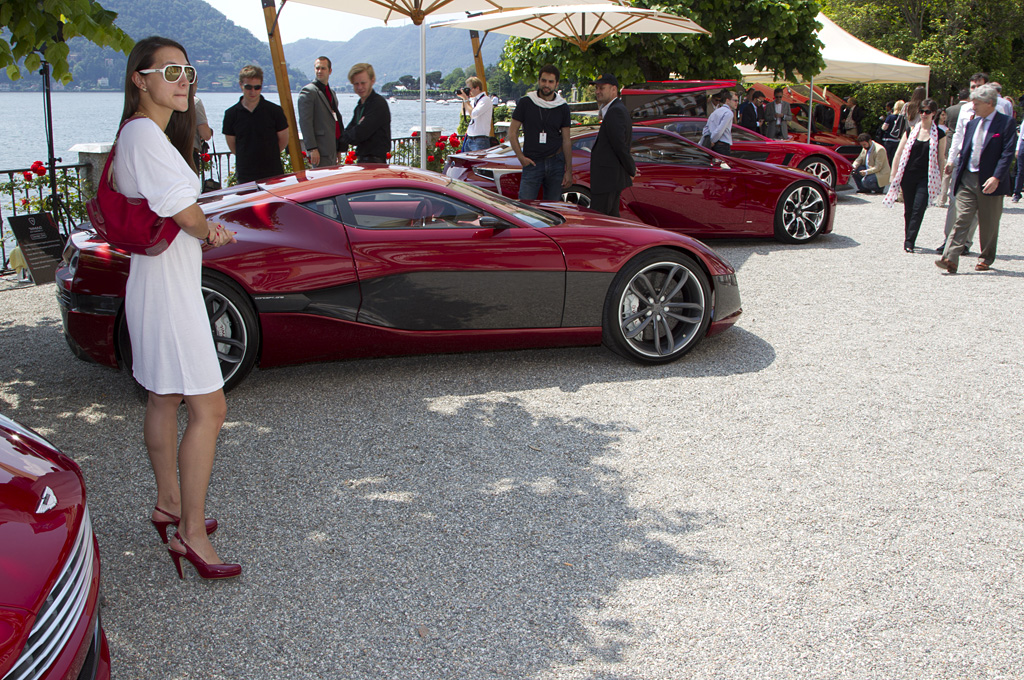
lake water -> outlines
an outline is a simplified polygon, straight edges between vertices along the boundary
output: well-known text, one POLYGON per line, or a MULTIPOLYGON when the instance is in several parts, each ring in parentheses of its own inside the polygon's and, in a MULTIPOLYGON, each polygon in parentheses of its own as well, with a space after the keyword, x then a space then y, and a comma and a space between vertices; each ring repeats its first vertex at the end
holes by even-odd
MULTIPOLYGON (((119 92, 53 92, 52 104, 55 156, 63 159, 62 164, 77 163, 77 153, 69 152, 70 147, 80 143, 111 142, 116 133, 123 104, 123 95, 119 92)), ((28 167, 36 160, 46 161, 47 156, 43 96, 42 92, 0 92, 0 170, 28 167)), ((234 93, 199 93, 207 112, 218 151, 228 151, 221 131, 224 111, 238 101, 239 95, 234 93)), ((408 136, 412 128, 420 125, 420 102, 413 100, 399 100, 390 104, 392 119, 392 134, 395 138, 408 136)), ((445 134, 453 133, 458 127, 460 107, 455 103, 446 104, 427 103, 427 126, 440 126, 445 134)), ((358 99, 354 94, 339 94, 339 107, 346 124, 358 99)), ((279 103, 277 93, 266 93, 265 98, 279 103)), ((293 106, 297 98, 293 94, 293 106)))

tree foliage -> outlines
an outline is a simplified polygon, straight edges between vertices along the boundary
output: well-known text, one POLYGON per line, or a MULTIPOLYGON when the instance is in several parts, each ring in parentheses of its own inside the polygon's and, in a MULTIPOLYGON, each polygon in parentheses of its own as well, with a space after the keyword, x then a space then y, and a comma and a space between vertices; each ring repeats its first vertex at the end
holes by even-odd
POLYGON ((634 6, 652 8, 691 18, 709 31, 711 35, 626 34, 609 37, 593 45, 585 53, 572 44, 556 39, 531 41, 515 38, 507 40, 500 65, 517 81, 534 82, 541 65, 553 63, 563 72, 563 80, 584 81, 606 72, 614 73, 622 83, 669 79, 673 74, 686 79, 738 78, 737 64, 754 63, 760 68, 776 72, 781 79, 792 78, 795 71, 807 74, 817 73, 823 65, 820 55, 821 44, 814 35, 821 26, 814 20, 820 8, 816 0, 663 0, 635 0, 634 6))
POLYGON ((69 49, 65 41, 80 36, 102 47, 110 47, 127 54, 135 42, 114 23, 116 14, 89 0, 5 0, 0 6, 0 27, 10 32, 0 39, 0 67, 5 68, 9 78, 14 81, 21 77, 19 61, 29 70, 38 70, 42 58, 50 63, 54 80, 66 83, 73 78, 68 62, 69 49))

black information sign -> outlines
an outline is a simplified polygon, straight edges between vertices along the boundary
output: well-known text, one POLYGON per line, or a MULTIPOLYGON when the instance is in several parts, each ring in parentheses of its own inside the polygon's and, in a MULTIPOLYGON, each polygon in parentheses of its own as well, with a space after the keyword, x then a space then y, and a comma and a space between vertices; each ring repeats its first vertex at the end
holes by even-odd
POLYGON ((32 214, 9 216, 8 220, 36 285, 55 281, 55 271, 61 260, 65 244, 50 214, 43 212, 32 214))

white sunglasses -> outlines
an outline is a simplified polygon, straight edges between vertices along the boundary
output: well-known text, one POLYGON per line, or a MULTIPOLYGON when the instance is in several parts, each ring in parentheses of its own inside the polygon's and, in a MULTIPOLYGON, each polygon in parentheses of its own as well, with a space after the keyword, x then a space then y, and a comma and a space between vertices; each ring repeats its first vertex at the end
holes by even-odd
POLYGON ((188 65, 171 64, 159 69, 147 69, 139 70, 138 73, 142 74, 161 73, 165 81, 169 83, 174 83, 178 82, 183 74, 189 84, 195 84, 197 77, 197 73, 195 67, 188 65))

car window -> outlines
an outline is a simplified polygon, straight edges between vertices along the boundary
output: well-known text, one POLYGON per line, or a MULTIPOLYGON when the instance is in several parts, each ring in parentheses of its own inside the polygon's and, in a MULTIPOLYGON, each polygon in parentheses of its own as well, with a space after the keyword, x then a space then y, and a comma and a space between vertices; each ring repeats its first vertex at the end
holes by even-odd
POLYGON ((337 221, 341 221, 339 211, 335 200, 332 196, 331 198, 322 199, 305 203, 305 207, 309 208, 326 216, 337 221))
POLYGON ((417 190, 391 189, 364 192, 345 196, 339 196, 338 200, 344 204, 342 210, 352 215, 344 221, 358 227, 382 229, 409 228, 431 228, 478 227, 483 213, 471 205, 439 193, 417 190))
POLYGON ((658 135, 647 133, 634 133, 631 151, 634 158, 641 161, 703 166, 711 165, 711 156, 701 148, 666 135, 658 135))
POLYGON ((699 141, 706 121, 702 120, 689 120, 657 125, 666 130, 673 132, 693 141, 699 141))
POLYGON ((589 136, 582 138, 577 138, 572 141, 572 150, 580 150, 588 152, 591 152, 595 141, 596 141, 596 136, 589 136))
POLYGON ((739 141, 746 142, 763 143, 765 140, 751 131, 735 124, 732 129, 733 142, 739 141))
POLYGON ((535 228, 542 228, 557 225, 564 222, 564 218, 556 213, 534 208, 518 201, 460 180, 452 180, 448 187, 456 192, 472 198, 485 205, 515 216, 535 228))

